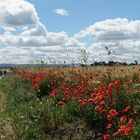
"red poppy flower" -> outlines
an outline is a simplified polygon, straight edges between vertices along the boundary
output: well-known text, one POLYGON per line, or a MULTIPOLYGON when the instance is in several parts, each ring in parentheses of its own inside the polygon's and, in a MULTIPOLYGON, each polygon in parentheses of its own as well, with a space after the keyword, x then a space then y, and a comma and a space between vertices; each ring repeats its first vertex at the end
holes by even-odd
POLYGON ((115 109, 111 109, 109 112, 109 114, 113 117, 117 116, 119 114, 115 109))
POLYGON ((78 98, 82 98, 83 94, 79 93, 77 94, 78 98))
POLYGON ((120 80, 116 80, 114 83, 114 85, 118 85, 120 82, 120 80))
POLYGON ((110 135, 108 134, 104 134, 104 140, 109 140, 110 139, 110 135))
POLYGON ((129 120, 129 124, 134 124, 134 122, 133 118, 130 118, 129 120))
POLYGON ((110 120, 108 121, 112 120, 112 117, 110 115, 107 115, 107 120, 110 120))
POLYGON ((124 124, 123 126, 122 126, 118 129, 118 133, 123 132, 125 131, 126 127, 124 124))
POLYGON ((112 124, 108 124, 107 128, 111 128, 112 126, 112 124))
POLYGON ((90 73, 89 76, 90 79, 94 78, 93 77, 92 73, 90 73))
POLYGON ((96 110, 101 110, 103 108, 101 106, 97 106, 93 109, 95 110, 98 111, 96 110))
POLYGON ((130 104, 129 106, 128 104, 127 107, 122 111, 127 112, 131 109, 131 108, 130 104))
POLYGON ((131 130, 131 128, 127 127, 129 128, 126 128, 124 133, 126 137, 127 136, 130 134, 131 130))
POLYGON ((105 101, 104 100, 99 103, 101 105, 105 105, 105 101))
POLYGON ((134 126, 134 122, 133 118, 130 118, 128 124, 129 127, 133 128, 134 126))
POLYGON ((95 101, 91 98, 87 100, 89 101, 88 102, 91 104, 95 101))
POLYGON ((125 116, 123 116, 120 118, 120 122, 125 123, 127 119, 125 116))

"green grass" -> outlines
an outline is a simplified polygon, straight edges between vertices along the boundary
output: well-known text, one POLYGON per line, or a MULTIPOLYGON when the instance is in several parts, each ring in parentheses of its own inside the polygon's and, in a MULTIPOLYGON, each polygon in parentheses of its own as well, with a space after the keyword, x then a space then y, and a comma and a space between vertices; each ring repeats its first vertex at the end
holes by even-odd
MULTIPOLYGON (((36 97, 34 92, 30 89, 30 83, 29 83, 25 80, 23 80, 13 75, 9 75, 11 76, 7 76, 2 80, 1 85, 1 87, 6 97, 6 106, 5 111, 3 114, 2 118, 5 123, 10 123, 13 132, 10 136, 9 134, 7 138, 6 133, 4 137, 1 131, 0 135, 3 136, 3 140, 15 140, 47 140, 59 140, 63 139, 66 140, 73 139, 71 140, 86 139, 90 139, 94 137, 95 136, 95 132, 86 127, 87 124, 83 118, 72 117, 68 116, 69 114, 65 110, 58 107, 54 105, 54 102, 49 100, 48 99, 47 97, 42 99, 41 100, 36 97), (8 117, 10 119, 7 121, 8 117)), ((2 124, 5 125, 7 124, 2 124)))

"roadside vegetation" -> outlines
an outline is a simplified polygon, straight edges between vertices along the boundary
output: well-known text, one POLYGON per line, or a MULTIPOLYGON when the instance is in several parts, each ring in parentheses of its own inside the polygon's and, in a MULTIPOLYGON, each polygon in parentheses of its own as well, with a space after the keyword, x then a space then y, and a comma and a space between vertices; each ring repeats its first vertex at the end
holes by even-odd
POLYGON ((2 140, 74 140, 117 140, 115 139, 124 140, 139 140, 140 138, 139 132, 140 132, 140 66, 134 66, 119 67, 115 67, 70 67, 30 68, 26 67, 17 69, 12 74, 8 75, 1 80, 0 86, 5 98, 4 105, 4 109, 1 113, 0 122, 0 135, 2 140))

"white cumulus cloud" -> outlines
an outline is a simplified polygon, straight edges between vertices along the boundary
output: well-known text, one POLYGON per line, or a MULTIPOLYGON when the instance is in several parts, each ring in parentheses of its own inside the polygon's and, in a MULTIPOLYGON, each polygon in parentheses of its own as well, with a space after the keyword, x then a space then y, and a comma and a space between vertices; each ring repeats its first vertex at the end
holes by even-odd
POLYGON ((24 0, 1 0, 0 5, 0 25, 3 27, 18 27, 30 25, 37 23, 39 19, 35 10, 34 6, 30 3, 24 0))
POLYGON ((29 60, 39 60, 40 58, 49 59, 50 59, 52 63, 52 59, 57 61, 56 63, 67 61, 67 64, 68 63, 79 56, 80 50, 84 48, 84 44, 80 42, 76 39, 73 37, 67 36, 69 35, 65 32, 48 32, 46 28, 40 21, 36 11, 33 5, 30 3, 24 0, 11 0, 9 3, 9 0, 3 0, 0 4, 0 15, 2 15, 2 17, 0 17, 0 25, 3 29, 4 31, 5 32, 0 34, 0 45, 3 46, 0 50, 0 63, 28 63, 29 60))
POLYGON ((55 13, 60 15, 63 16, 68 16, 69 14, 67 10, 63 9, 55 9, 54 11, 55 13))
POLYGON ((95 24, 91 25, 83 30, 76 34, 75 35, 76 38, 80 38, 89 37, 93 39, 92 43, 89 45, 88 50, 94 57, 97 60, 105 60, 107 61, 112 60, 116 61, 115 60, 131 62, 135 60, 140 60, 140 20, 129 20, 125 18, 117 18, 115 19, 108 19, 104 21, 93 23, 95 24), (108 50, 104 48, 107 47, 108 47, 111 53, 111 55, 108 55, 108 50))

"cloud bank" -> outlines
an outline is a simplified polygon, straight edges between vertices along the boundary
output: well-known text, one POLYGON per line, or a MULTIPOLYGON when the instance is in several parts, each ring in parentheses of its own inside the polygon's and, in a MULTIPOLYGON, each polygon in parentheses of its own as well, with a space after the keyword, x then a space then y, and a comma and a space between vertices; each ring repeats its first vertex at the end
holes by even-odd
POLYGON ((33 5, 28 2, 24 0, 11 0, 9 5, 9 0, 4 0, 0 5, 0 15, 3 15, 0 19, 0 23, 1 27, 4 31, 4 33, 0 35, 0 40, 1 44, 0 53, 0 62, 3 63, 28 63, 29 60, 50 59, 54 59, 57 61, 56 63, 67 61, 67 63, 69 63, 78 56, 81 49, 84 48, 84 44, 78 41, 77 39, 73 37, 69 37, 66 32, 57 32, 59 33, 52 32, 48 32, 46 28, 40 21, 36 11, 33 5))
MULTIPOLYGON (((45 26, 41 23, 37 13, 33 5, 25 0, 1 0, 0 7, 0 29, 4 31, 0 35, 0 63, 29 63, 30 60, 34 60, 45 59, 51 62, 61 63, 65 61, 68 63, 76 62, 80 62, 80 57, 82 57, 81 50, 85 49, 89 56, 89 62, 91 63, 94 61, 107 61, 111 60, 118 61, 124 61, 131 62, 135 60, 140 60, 140 20, 129 20, 125 18, 108 19, 104 21, 94 23, 73 36, 68 36, 68 34, 64 31, 56 33, 57 32, 49 32, 45 26), (87 42, 82 38, 87 38, 91 39, 91 43, 86 44, 87 42), (109 54, 105 48, 108 47, 112 55, 108 55, 109 54)), ((63 9, 56 9, 55 13, 66 16, 69 14, 63 9)))
POLYGON ((125 18, 118 18, 114 19, 108 19, 104 21, 93 23, 95 24, 91 25, 83 30, 76 34, 75 35, 76 38, 80 38, 89 37, 93 39, 94 40, 88 48, 88 50, 97 60, 101 58, 103 60, 109 60, 126 61, 131 62, 135 60, 140 60, 140 54, 139 56, 140 50, 140 20, 129 20, 125 18), (110 56, 107 56, 107 51, 104 47, 108 47, 112 53, 110 56))

